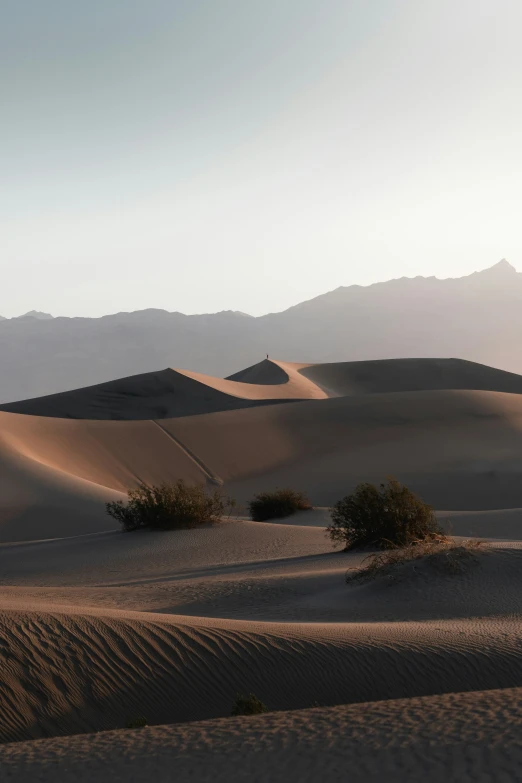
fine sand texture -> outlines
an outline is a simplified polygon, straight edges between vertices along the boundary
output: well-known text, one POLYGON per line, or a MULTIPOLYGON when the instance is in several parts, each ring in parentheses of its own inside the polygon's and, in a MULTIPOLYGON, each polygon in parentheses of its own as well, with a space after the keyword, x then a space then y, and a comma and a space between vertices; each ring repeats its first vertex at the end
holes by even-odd
POLYGON ((0 622, 3 662, 0 739, 8 741, 120 728, 142 714, 153 724, 183 722, 228 716, 237 691, 255 692, 273 711, 455 692, 522 686, 519 609, 522 596, 522 551, 516 543, 490 542, 460 575, 421 568, 394 583, 386 579, 354 586, 345 584, 345 572, 358 567, 366 555, 335 551, 321 527, 237 521, 191 531, 109 533, 30 543, 4 544, 1 548, 0 622))
POLYGON ((126 731, 117 731, 4 745, 0 750, 0 778, 10 782, 25 780, 40 783, 86 783, 95 780, 105 783, 137 783, 146 780, 168 783, 174 780, 180 783, 247 782, 324 781, 362 783, 420 783, 489 783, 493 781, 519 781, 522 773, 522 688, 482 692, 461 693, 333 707, 274 713, 246 718, 230 718, 126 731))
POLYGON ((522 386, 519 377, 453 359, 294 366, 268 360, 224 380, 170 370, 139 397, 139 379, 125 379, 108 394, 96 387, 27 403, 32 410, 0 411, 0 743, 0 781, 273 781, 478 781, 522 779, 522 633, 522 386), (382 578, 347 583, 369 554, 336 550, 325 533, 331 505, 360 481, 381 481, 392 473, 435 506, 439 520, 456 537, 476 536, 484 541, 457 573, 420 560, 382 578), (103 507, 138 483, 180 479, 223 489, 240 501, 235 515, 199 529, 164 532, 115 530, 103 507), (244 513, 252 493, 285 486, 306 491, 315 507, 283 520, 252 522, 244 513), (237 693, 255 693, 271 711, 264 716, 230 718, 237 693), (150 725, 142 730, 124 728, 142 716, 150 725))

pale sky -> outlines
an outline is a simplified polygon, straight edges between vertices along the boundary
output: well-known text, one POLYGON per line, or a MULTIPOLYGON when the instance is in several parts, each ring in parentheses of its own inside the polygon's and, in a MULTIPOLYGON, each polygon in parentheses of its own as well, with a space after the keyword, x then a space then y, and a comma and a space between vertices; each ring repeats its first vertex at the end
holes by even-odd
POLYGON ((0 313, 10 317, 34 308, 58 315, 95 315, 154 307, 191 313, 236 309, 256 315, 279 310, 342 285, 365 284, 406 275, 459 276, 492 265, 504 257, 522 271, 522 2, 518 0, 44 0, 1 0, 0 5, 0 262, 1 266, 0 313))

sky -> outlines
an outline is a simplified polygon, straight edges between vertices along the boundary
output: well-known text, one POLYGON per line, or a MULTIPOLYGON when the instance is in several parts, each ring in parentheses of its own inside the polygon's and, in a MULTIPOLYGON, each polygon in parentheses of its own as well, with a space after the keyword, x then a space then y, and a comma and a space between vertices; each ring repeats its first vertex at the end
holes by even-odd
POLYGON ((188 313, 240 310, 255 315, 277 311, 343 285, 366 284, 403 276, 457 277, 492 265, 504 257, 522 271, 522 46, 522 2, 516 0, 118 0, 1 0, 0 5, 0 314, 9 317, 34 309, 69 316, 93 316, 152 307, 188 313))

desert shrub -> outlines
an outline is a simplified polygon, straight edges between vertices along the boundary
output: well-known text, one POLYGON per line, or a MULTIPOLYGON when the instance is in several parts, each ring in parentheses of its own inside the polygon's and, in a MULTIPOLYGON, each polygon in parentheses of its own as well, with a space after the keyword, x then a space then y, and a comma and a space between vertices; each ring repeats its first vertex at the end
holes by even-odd
POLYGON ((253 715, 265 713, 269 711, 265 704, 260 701, 254 694, 251 693, 247 695, 239 694, 238 693, 231 712, 232 716, 247 715, 253 715))
POLYGON ((202 524, 216 522, 233 507, 234 502, 223 494, 218 488, 211 493, 207 493, 204 486, 192 486, 181 479, 172 484, 164 483, 158 486, 152 486, 142 483, 135 489, 128 490, 128 502, 119 501, 106 503, 106 512, 121 524, 124 530, 131 531, 142 527, 147 528, 168 530, 180 528, 191 528, 202 524))
POLYGON ((251 516, 254 521, 265 521, 271 519, 288 517, 298 511, 311 509, 311 505, 307 497, 302 493, 289 489, 282 489, 271 492, 266 492, 255 495, 248 505, 251 516))
POLYGON ((142 728, 147 726, 148 722, 146 718, 142 717, 138 717, 134 719, 127 722, 126 727, 128 729, 142 728))
POLYGON ((431 539, 413 543, 403 548, 389 550, 382 553, 370 554, 363 562, 360 567, 347 572, 346 577, 347 584, 367 581, 381 577, 389 577, 397 581, 410 573, 418 573, 416 566, 422 563, 430 569, 449 574, 459 574, 464 572, 468 566, 477 562, 477 554, 485 542, 477 540, 467 540, 456 542, 444 537, 440 539, 431 539))
POLYGON ((331 512, 332 523, 326 530, 334 542, 344 544, 346 550, 355 548, 372 547, 383 549, 406 546, 415 542, 443 537, 443 533, 437 521, 432 508, 393 478, 378 487, 368 483, 359 484, 352 493, 336 503, 331 512))

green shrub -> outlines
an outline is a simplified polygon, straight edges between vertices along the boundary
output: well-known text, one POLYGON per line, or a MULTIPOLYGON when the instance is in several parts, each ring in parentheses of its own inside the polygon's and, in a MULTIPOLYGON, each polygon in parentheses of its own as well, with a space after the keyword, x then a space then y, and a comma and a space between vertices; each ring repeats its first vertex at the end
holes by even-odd
POLYGON ((170 530, 181 528, 192 528, 202 524, 216 522, 233 507, 235 502, 223 495, 218 488, 208 495, 203 486, 192 486, 181 479, 172 484, 164 483, 158 486, 152 486, 142 483, 135 489, 128 490, 128 502, 119 501, 106 503, 106 512, 121 524, 124 530, 129 531, 144 527, 154 529, 170 530))
POLYGON ((346 551, 355 548, 374 547, 380 549, 402 547, 421 541, 440 538, 443 534, 434 514, 433 509, 396 480, 390 479, 379 487, 368 483, 359 484, 352 493, 341 500, 333 507, 331 514, 332 522, 327 531, 334 543, 344 543, 346 551))
POLYGON ((251 516, 254 521, 265 521, 271 519, 282 518, 290 516, 298 511, 311 509, 311 505, 307 497, 302 493, 289 489, 283 489, 272 492, 266 492, 255 495, 248 505, 251 516))
POLYGON ((251 693, 246 696, 242 694, 237 694, 236 700, 232 709, 231 715, 235 716, 244 715, 253 715, 265 713, 269 711, 265 704, 260 701, 254 694, 251 693))
POLYGON ((146 718, 142 717, 138 717, 134 719, 127 722, 126 727, 128 729, 142 728, 147 726, 148 722, 146 718))

